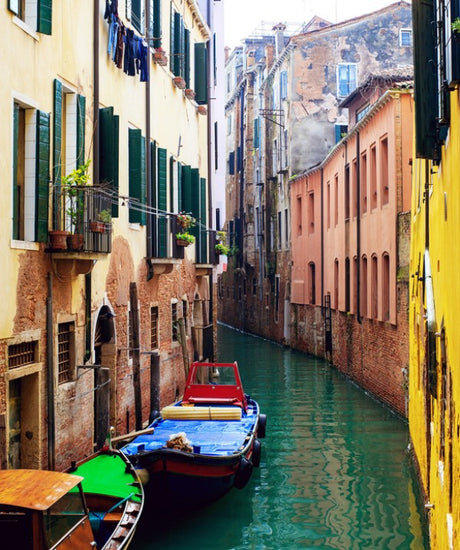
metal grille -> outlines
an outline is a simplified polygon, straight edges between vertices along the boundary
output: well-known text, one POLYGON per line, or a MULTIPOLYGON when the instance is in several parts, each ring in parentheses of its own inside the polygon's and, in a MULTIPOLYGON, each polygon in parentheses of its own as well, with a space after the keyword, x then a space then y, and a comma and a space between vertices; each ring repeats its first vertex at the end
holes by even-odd
POLYGON ((35 350, 36 352, 37 341, 31 341, 12 345, 8 346, 8 365, 10 369, 19 367, 34 363, 36 362, 36 357, 35 350))
POLYGON ((158 307, 151 307, 151 349, 158 349, 159 345, 158 332, 158 307))
POLYGON ((72 380, 72 362, 74 335, 74 325, 73 321, 68 323, 61 323, 58 327, 58 383, 60 384, 72 380))
POLYGON ((172 303, 171 306, 171 312, 172 332, 172 340, 174 341, 178 341, 178 325, 177 320, 178 322, 177 309, 177 303, 172 303))

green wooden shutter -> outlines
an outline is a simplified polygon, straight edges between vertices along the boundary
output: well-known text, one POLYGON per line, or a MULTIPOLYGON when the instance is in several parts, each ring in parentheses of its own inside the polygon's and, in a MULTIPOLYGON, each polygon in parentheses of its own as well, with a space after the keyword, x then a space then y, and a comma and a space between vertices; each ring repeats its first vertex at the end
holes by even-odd
POLYGON ((195 49, 195 82, 196 102, 199 104, 203 104, 207 103, 207 51, 205 43, 196 43, 194 47, 195 49))
POLYGON ((49 184, 50 174, 49 170, 50 150, 50 117, 49 113, 37 111, 37 115, 36 152, 36 214, 35 237, 38 242, 47 242, 48 238, 48 222, 49 200, 49 184))
POLYGON ((161 36, 162 32, 161 17, 161 0, 150 0, 151 12, 150 10, 151 18, 151 36, 154 38, 153 43, 153 47, 157 48, 161 47, 161 36))
POLYGON ((169 169, 170 179, 169 177, 170 185, 170 199, 171 211, 175 211, 173 209, 175 197, 175 191, 176 187, 174 169, 175 171, 175 163, 174 158, 171 154, 169 161, 169 169))
POLYGON ((129 223, 138 223, 145 225, 146 220, 145 205, 146 203, 145 196, 145 139, 141 134, 141 130, 137 129, 129 129, 129 194, 130 198, 129 223))
POLYGON ((200 202, 200 217, 201 225, 199 226, 200 234, 199 242, 200 250, 200 259, 201 263, 207 263, 208 259, 207 229, 207 219, 206 196, 206 178, 200 178, 200 188, 199 192, 200 202))
POLYGON ((184 165, 182 169, 182 206, 181 211, 187 212, 191 212, 192 208, 192 192, 191 171, 191 167, 188 165, 184 165))
POLYGON ((76 154, 77 162, 77 167, 85 163, 85 124, 86 98, 81 95, 77 95, 77 150, 76 154))
POLYGON ((175 12, 173 8, 173 4, 171 1, 170 12, 170 69, 173 74, 175 74, 174 70, 175 66, 175 12))
POLYGON ((158 253, 159 257, 166 257, 167 253, 167 225, 168 221, 165 215, 167 210, 167 153, 166 149, 158 148, 158 208, 159 212, 158 227, 158 253))
POLYGON ((173 49, 174 49, 173 70, 172 71, 175 76, 181 76, 182 57, 181 44, 181 38, 183 26, 182 18, 180 14, 174 11, 174 29, 173 42, 174 40, 173 49))
POLYGON ((141 0, 131 0, 131 22, 135 28, 136 29, 141 33, 143 32, 142 26, 142 17, 141 0))
POLYGON ((417 158, 424 158, 438 160, 440 154, 436 136, 438 95, 437 59, 436 44, 435 5, 434 0, 413 0, 412 7, 414 38, 414 86, 415 108, 416 154, 417 158))
POLYGON ((61 180, 62 145, 62 83, 55 78, 54 83, 53 119, 53 178, 55 186, 60 186, 61 180))
POLYGON ((112 217, 118 217, 119 213, 118 208, 118 203, 119 181, 118 175, 119 135, 119 117, 114 115, 113 106, 99 109, 99 178, 101 184, 106 184, 112 192, 112 217))
POLYGON ((177 191, 178 211, 181 212, 182 210, 182 164, 178 162, 177 187, 177 191))
POLYGON ((44 34, 51 35, 52 31, 52 0, 38 0, 37 7, 37 20, 38 18, 37 27, 37 31, 44 34))
POLYGON ((19 193, 17 177, 18 157, 18 147, 19 125, 19 105, 14 104, 13 133, 13 222, 12 233, 13 239, 20 239, 20 226, 19 203, 19 193))
POLYGON ((253 123, 254 128, 253 129, 253 145, 254 149, 260 148, 259 147, 259 118, 257 117, 258 118, 254 118, 253 123))
POLYGON ((186 88, 189 89, 190 87, 190 32, 188 29, 184 29, 184 49, 183 53, 184 57, 183 56, 184 64, 183 62, 184 72, 184 77, 186 84, 186 88))
POLYGON ((200 195, 199 191, 200 187, 199 178, 199 170, 196 168, 192 168, 191 171, 191 211, 194 217, 199 219, 200 213, 200 195))

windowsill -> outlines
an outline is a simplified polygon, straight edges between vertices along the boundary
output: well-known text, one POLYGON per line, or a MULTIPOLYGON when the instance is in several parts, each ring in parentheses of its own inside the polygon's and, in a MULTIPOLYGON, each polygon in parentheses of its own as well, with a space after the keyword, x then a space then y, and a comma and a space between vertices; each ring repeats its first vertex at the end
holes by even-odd
POLYGON ((39 249, 39 243, 28 241, 16 240, 12 239, 10 243, 10 247, 13 249, 27 250, 31 250, 38 251, 39 249))
POLYGON ((24 21, 18 17, 14 15, 12 20, 15 25, 20 28, 27 34, 33 38, 34 40, 39 41, 39 34, 35 31, 24 21))

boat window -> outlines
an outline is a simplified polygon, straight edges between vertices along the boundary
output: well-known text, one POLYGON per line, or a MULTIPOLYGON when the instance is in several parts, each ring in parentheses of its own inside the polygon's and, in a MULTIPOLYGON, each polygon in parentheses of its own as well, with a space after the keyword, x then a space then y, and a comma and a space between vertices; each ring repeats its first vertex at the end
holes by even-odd
POLYGON ((85 507, 80 492, 70 492, 50 507, 44 514, 44 520, 46 536, 49 547, 54 545, 78 524, 85 515, 85 507))
POLYGON ((236 385, 235 375, 233 367, 224 367, 220 366, 216 368, 205 366, 199 366, 196 370, 194 379, 191 383, 196 384, 209 384, 232 385, 236 385))

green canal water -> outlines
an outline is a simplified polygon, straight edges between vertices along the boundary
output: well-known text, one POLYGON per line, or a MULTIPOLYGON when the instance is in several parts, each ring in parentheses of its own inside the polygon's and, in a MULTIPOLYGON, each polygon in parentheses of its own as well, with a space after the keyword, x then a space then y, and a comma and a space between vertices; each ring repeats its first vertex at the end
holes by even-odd
MULTIPOLYGON (((416 499, 416 480, 407 451, 408 429, 405 423, 354 385, 323 361, 284 348, 263 340, 219 326, 219 360, 225 362, 238 361, 245 389, 259 402, 261 409, 268 417, 266 438, 262 440, 262 455, 260 468, 255 468, 249 484, 242 490, 233 489, 229 494, 211 506, 185 515, 158 520, 152 512, 144 516, 132 547, 136 550, 156 549, 225 550, 294 550, 298 549, 357 550, 366 549, 379 550, 428 549, 423 521, 416 499)), ((158 507, 162 504, 159 494, 158 507)))

